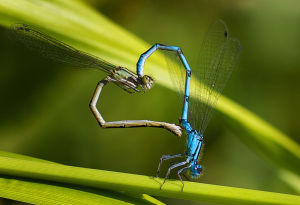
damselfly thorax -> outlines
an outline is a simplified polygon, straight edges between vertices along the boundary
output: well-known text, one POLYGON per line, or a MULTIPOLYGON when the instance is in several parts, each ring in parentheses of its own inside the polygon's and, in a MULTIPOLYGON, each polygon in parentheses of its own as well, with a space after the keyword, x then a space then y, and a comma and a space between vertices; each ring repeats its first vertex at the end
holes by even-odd
POLYGON ((124 67, 119 66, 114 69, 110 71, 112 73, 109 75, 111 78, 111 82, 115 83, 118 86, 127 92, 131 93, 136 92, 144 91, 150 89, 151 89, 152 86, 154 81, 153 80, 150 76, 146 76, 146 75, 141 78, 139 78, 136 74, 124 67))

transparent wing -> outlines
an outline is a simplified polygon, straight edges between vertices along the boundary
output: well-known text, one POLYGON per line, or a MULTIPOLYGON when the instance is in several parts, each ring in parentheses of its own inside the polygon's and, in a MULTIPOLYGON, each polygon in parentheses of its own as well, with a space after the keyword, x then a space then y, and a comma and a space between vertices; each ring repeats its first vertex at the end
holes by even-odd
POLYGON ((168 50, 163 50, 159 52, 161 52, 164 54, 170 76, 171 81, 172 81, 174 87, 176 87, 178 96, 182 103, 183 103, 184 99, 183 97, 185 93, 185 87, 186 75, 186 71, 178 56, 177 52, 167 51, 168 50))
POLYGON ((199 58, 198 67, 192 67, 192 76, 198 79, 195 83, 191 84, 191 92, 194 92, 196 96, 201 98, 201 102, 195 98, 190 98, 189 109, 189 121, 195 130, 196 129, 199 133, 203 134, 213 113, 213 110, 220 95, 235 66, 241 47, 239 41, 236 39, 229 37, 227 27, 223 21, 219 20, 211 26, 202 44, 199 58))
POLYGON ((39 31, 32 27, 25 24, 13 24, 10 29, 13 37, 21 43, 28 47, 28 48, 37 52, 44 56, 56 61, 69 65, 73 67, 82 68, 96 68, 108 73, 112 69, 116 68, 116 66, 109 63, 97 57, 78 50, 39 31))

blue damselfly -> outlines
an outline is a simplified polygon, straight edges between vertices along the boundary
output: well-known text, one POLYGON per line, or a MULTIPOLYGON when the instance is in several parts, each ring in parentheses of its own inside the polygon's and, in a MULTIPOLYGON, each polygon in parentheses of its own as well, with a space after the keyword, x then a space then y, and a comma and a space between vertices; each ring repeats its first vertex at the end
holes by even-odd
POLYGON ((182 167, 176 172, 183 185, 182 190, 184 185, 181 174, 186 173, 193 179, 199 177, 202 171, 202 167, 199 163, 199 156, 203 142, 204 132, 212 115, 214 108, 219 97, 234 68, 241 50, 240 42, 235 38, 229 37, 227 27, 223 21, 219 20, 211 26, 202 44, 197 66, 192 71, 182 51, 179 47, 156 44, 143 54, 138 62, 137 75, 142 76, 144 64, 146 60, 151 54, 157 50, 163 50, 165 55, 173 83, 177 88, 183 102, 183 110, 180 122, 187 135, 186 151, 182 154, 170 155, 164 155, 161 157, 156 176, 158 176, 163 161, 180 157, 185 158, 182 162, 171 165, 168 170, 163 183, 161 186, 162 188, 172 169, 182 167), (194 94, 190 98, 190 91, 194 94), (192 76, 194 81, 191 83, 192 76))

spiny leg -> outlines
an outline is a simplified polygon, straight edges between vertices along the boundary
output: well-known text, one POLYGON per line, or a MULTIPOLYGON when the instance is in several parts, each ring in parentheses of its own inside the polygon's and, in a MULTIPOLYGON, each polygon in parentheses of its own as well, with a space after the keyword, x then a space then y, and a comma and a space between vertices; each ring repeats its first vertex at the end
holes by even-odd
POLYGON ((96 106, 103 87, 109 83, 109 82, 113 82, 116 80, 109 76, 107 76, 107 77, 100 81, 97 85, 90 103, 90 108, 93 114, 101 127, 106 128, 121 128, 142 127, 152 127, 163 128, 173 133, 178 136, 181 136, 182 132, 181 131, 181 127, 174 124, 167 123, 165 122, 161 122, 146 120, 124 120, 120 121, 106 122, 98 110, 96 106))
POLYGON ((164 155, 160 158, 160 162, 156 173, 156 176, 157 178, 160 171, 161 167, 163 161, 174 158, 183 157, 186 155, 184 154, 177 154, 175 155, 164 155))
POLYGON ((188 166, 183 168, 179 170, 178 170, 177 174, 183 186, 182 187, 182 192, 184 188, 184 183, 180 174, 184 171, 190 168, 190 166, 188 166))
POLYGON ((171 166, 171 168, 170 166, 166 175, 163 183, 160 188, 161 189, 165 182, 168 177, 169 177, 171 170, 180 166, 182 166, 188 163, 187 161, 182 161, 184 162, 181 162, 171 166))

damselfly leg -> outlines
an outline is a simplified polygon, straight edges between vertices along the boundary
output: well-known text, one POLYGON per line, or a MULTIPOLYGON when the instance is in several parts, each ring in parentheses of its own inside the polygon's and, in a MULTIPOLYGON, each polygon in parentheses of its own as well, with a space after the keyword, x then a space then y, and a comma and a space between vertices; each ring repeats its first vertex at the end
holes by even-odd
POLYGON ((190 164, 189 166, 182 168, 180 170, 179 169, 177 173, 178 177, 180 180, 182 184, 182 192, 184 188, 184 183, 182 179, 181 174, 188 170, 190 168, 190 164))
POLYGON ((161 167, 161 166, 163 162, 163 161, 175 158, 185 157, 187 155, 183 154, 177 154, 175 155, 163 155, 160 159, 160 160, 156 174, 156 177, 158 177, 161 167))
POLYGON ((165 183, 167 178, 169 177, 170 173, 172 170, 172 169, 185 165, 189 163, 188 161, 184 161, 179 163, 178 163, 171 166, 169 168, 165 177, 164 181, 161 186, 160 189, 161 189, 164 184, 165 183))

